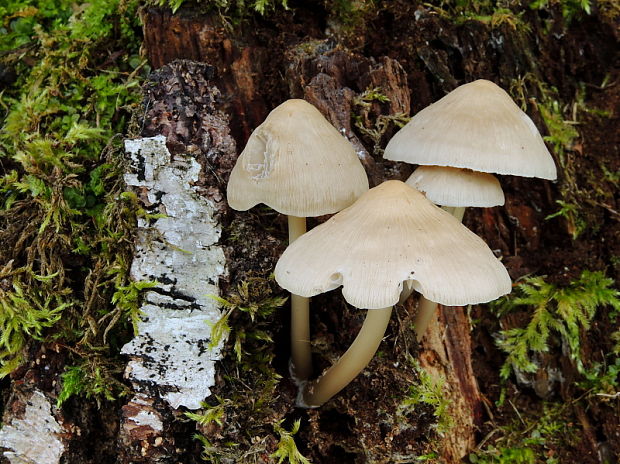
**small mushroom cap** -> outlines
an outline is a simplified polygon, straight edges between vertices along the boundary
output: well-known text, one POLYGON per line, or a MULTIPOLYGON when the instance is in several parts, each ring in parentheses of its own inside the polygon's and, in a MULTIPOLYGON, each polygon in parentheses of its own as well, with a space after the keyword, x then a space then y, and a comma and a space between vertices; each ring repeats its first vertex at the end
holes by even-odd
POLYGON ((276 265, 275 277, 280 286, 293 293, 307 298, 342 286, 345 299, 355 307, 373 309, 389 307, 397 303, 405 281, 411 281, 412 286, 430 300, 446 305, 460 305, 487 302, 511 291, 511 281, 506 270, 484 242, 452 216, 434 205, 419 192, 400 181, 387 181, 367 192, 352 205, 302 236, 287 248, 276 265))
POLYGON ((465 169, 440 166, 419 166, 407 180, 407 184, 424 193, 429 200, 438 205, 454 207, 490 207, 504 204, 505 198, 498 179, 491 174, 465 169))
POLYGON ((284 214, 302 217, 315 216, 334 213, 352 204, 369 187, 366 173, 353 147, 322 115, 314 106, 301 99, 293 99, 285 102, 271 111, 263 123, 255 129, 232 170, 227 189, 227 200, 232 209, 246 210, 259 203, 263 203, 284 214))
POLYGON ((495 84, 486 80, 478 80, 473 82, 460 86, 436 102, 417 113, 388 143, 383 156, 387 159, 415 164, 459 167, 485 172, 543 178, 554 180, 557 176, 555 163, 533 121, 519 108, 505 91, 495 84))

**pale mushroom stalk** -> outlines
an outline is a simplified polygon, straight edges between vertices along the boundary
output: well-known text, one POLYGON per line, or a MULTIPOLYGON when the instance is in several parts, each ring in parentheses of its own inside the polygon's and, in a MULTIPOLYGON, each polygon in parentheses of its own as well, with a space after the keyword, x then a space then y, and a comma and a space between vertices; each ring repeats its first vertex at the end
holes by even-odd
POLYGON ((306 407, 319 407, 335 395, 353 380, 368 364, 376 352, 383 338, 391 316, 392 307, 368 310, 367 314, 361 329, 354 341, 346 352, 342 355, 338 361, 316 380, 308 383, 302 392, 302 397, 299 406, 306 407))
MULTIPOLYGON (((438 307, 438 304, 426 298, 422 295, 419 296, 418 306, 414 322, 414 330, 416 334, 416 338, 419 343, 421 340, 435 314, 438 307)), ((445 206, 441 208, 449 213, 457 219, 462 222, 465 210, 465 207, 447 207, 445 206)))
POLYGON ((465 207, 442 207, 442 210, 443 209, 452 215, 458 220, 462 222, 464 215, 465 211, 465 207))
MULTIPOLYGON (((306 380, 310 377, 312 370, 309 319, 309 298, 302 297, 291 293, 291 352, 293 373, 297 380, 306 380)), ((288 215, 289 239, 289 244, 293 243, 295 240, 306 232, 306 218, 288 215)))
POLYGON ((419 343, 422 340, 423 336, 427 329, 437 310, 438 304, 420 295, 418 306, 414 322, 414 330, 416 334, 416 338, 419 343))
POLYGON ((294 242, 298 238, 306 232, 306 217, 300 217, 288 215, 289 244, 294 242))

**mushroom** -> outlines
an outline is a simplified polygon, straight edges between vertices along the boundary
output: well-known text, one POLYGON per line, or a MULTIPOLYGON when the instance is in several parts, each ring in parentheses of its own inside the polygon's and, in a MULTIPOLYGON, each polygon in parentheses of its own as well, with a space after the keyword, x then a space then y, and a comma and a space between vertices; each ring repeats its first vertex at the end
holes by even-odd
POLYGON ((404 282, 409 282, 411 286, 428 298, 446 305, 458 305, 486 302, 510 292, 511 282, 506 270, 483 241, 449 214, 434 205, 419 192, 402 182, 393 180, 385 182, 362 195, 356 202, 301 237, 287 248, 276 265, 275 277, 280 286, 298 295, 309 297, 343 286, 343 296, 353 307, 369 309, 362 328, 352 345, 337 362, 318 379, 308 383, 300 391, 298 405, 308 407, 320 406, 348 384, 371 360, 383 337, 389 321, 392 306, 398 302, 404 282))
MULTIPOLYGON (((301 99, 292 99, 283 103, 270 112, 265 121, 254 130, 231 173, 227 189, 227 197, 230 207, 236 210, 246 210, 261 202, 281 213, 288 215, 290 244, 306 231, 306 218, 335 213, 350 205, 363 193, 368 190, 368 181, 365 171, 352 146, 322 115, 314 106, 301 99)), ((307 299, 293 294, 291 300, 292 367, 294 375, 301 380, 308 378, 311 372, 311 359, 309 327, 309 303, 307 299)))
MULTIPOLYGON (((490 207, 504 204, 504 196, 498 181, 491 173, 536 177, 553 180, 557 175, 555 163, 534 123, 514 102, 506 92, 494 83, 486 80, 477 80, 457 88, 433 104, 417 113, 388 143, 383 156, 387 159, 421 165, 406 182, 424 193, 430 200, 442 206, 461 221, 466 206, 490 207)), ((419 319, 415 322, 419 341, 436 309, 437 305, 422 298, 418 307, 419 319)), ((409 295, 405 290, 403 299, 409 295)))
POLYGON ((557 176, 555 164, 540 134, 531 119, 519 108, 505 91, 495 84, 486 80, 479 80, 460 86, 436 102, 417 113, 388 143, 384 155, 386 159, 422 165, 449 166, 469 169, 482 172, 536 177, 553 180, 557 176))

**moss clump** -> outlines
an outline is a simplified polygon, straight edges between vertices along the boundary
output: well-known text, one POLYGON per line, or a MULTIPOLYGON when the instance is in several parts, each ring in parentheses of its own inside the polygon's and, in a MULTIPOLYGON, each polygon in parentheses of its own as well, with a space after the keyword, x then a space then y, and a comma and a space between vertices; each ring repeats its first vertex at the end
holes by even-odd
POLYGON ((490 25, 493 29, 506 25, 511 29, 529 32, 530 28, 523 16, 530 10, 543 11, 548 14, 558 9, 566 24, 591 13, 591 2, 587 0, 541 0, 508 2, 497 0, 472 1, 468 0, 439 0, 425 4, 441 16, 457 24, 461 24, 471 21, 475 21, 490 25))
POLYGON ((299 431, 300 425, 300 419, 294 422, 291 432, 287 431, 282 425, 281 422, 274 425, 274 431, 278 434, 280 438, 278 442, 277 449, 270 457, 274 458, 278 458, 278 463, 287 462, 291 464, 310 464, 310 461, 301 454, 298 450, 293 436, 299 431))
POLYGON ((139 82, 147 67, 139 56, 140 36, 136 0, 95 0, 88 2, 45 0, 10 0, 1 6, 0 71, 5 87, 0 97, 3 112, 0 135, 0 255, 4 258, 0 265, 0 333, 0 375, 6 375, 19 365, 23 350, 31 343, 54 343, 56 348, 68 350, 67 360, 73 359, 76 367, 69 368, 63 378, 67 383, 61 394, 60 403, 82 390, 96 397, 110 398, 121 390, 112 377, 119 371, 104 360, 107 355, 116 353, 120 344, 118 328, 129 328, 130 310, 113 302, 113 296, 127 287, 136 202, 123 194, 122 132, 141 98, 139 82))
POLYGON ((556 464, 564 462, 557 452, 558 448, 566 450, 577 445, 577 431, 570 413, 570 404, 548 403, 541 407, 537 414, 527 415, 525 411, 520 412, 514 407, 518 417, 505 425, 498 426, 487 438, 493 438, 484 445, 468 456, 468 461, 472 464, 535 464, 539 463, 556 464))
POLYGON ((564 288, 548 283, 541 277, 528 277, 518 284, 515 291, 510 295, 494 302, 492 306, 500 316, 522 308, 533 308, 532 316, 525 328, 514 328, 500 332, 498 342, 501 349, 507 354, 507 358, 501 370, 501 376, 505 381, 512 371, 535 372, 539 367, 532 357, 537 354, 549 351, 549 339, 555 334, 560 336, 565 350, 581 374, 585 370, 580 351, 581 341, 581 331, 587 331, 598 309, 607 306, 611 307, 614 312, 620 312, 620 292, 613 288, 613 280, 608 278, 601 272, 583 271, 579 279, 564 288))
POLYGON ((369 87, 362 93, 353 98, 353 104, 356 110, 352 117, 352 121, 354 125, 359 131, 361 135, 373 145, 373 155, 382 157, 384 149, 386 136, 396 131, 404 126, 410 120, 409 116, 403 113, 387 114, 381 114, 377 115, 373 108, 373 103, 381 106, 390 102, 390 98, 382 93, 381 88, 375 87, 369 87))
POLYGON ((194 0, 194 2, 190 2, 186 0, 150 0, 146 3, 150 3, 162 7, 169 7, 174 14, 181 6, 193 3, 208 9, 218 10, 223 14, 228 15, 232 14, 239 17, 245 16, 253 12, 263 15, 278 8, 288 9, 288 0, 252 0, 248 1, 242 0, 194 0))
POLYGON ((582 173, 579 159, 582 148, 579 127, 585 114, 598 118, 606 118, 610 116, 607 112, 588 107, 585 102, 586 96, 584 84, 578 84, 573 100, 565 103, 559 93, 558 89, 541 81, 532 73, 528 73, 519 79, 515 79, 511 84, 510 92, 525 111, 539 116, 546 129, 545 139, 555 157, 558 168, 558 175, 560 199, 556 200, 558 210, 545 219, 563 218, 569 235, 575 240, 588 231, 596 233, 600 217, 608 207, 610 193, 615 188, 607 188, 606 184, 617 186, 617 178, 604 165, 600 167, 601 172, 582 173), (526 95, 536 96, 528 99, 526 95))
POLYGON ((454 420, 450 414, 450 403, 445 393, 446 386, 445 379, 434 379, 422 368, 417 360, 409 356, 408 359, 418 376, 418 382, 409 386, 408 390, 398 408, 398 415, 404 419, 415 411, 420 409, 420 407, 427 406, 431 408, 436 424, 432 427, 441 435, 447 433, 454 424, 454 420))

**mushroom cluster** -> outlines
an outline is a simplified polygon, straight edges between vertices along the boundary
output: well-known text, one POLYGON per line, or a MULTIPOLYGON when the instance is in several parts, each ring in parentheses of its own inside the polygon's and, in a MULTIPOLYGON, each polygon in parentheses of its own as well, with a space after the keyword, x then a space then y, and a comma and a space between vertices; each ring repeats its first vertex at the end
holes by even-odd
MULTIPOLYGON (((434 203, 443 207, 461 221, 466 207, 488 207, 504 205, 504 195, 498 179, 491 173, 525 176, 554 180, 557 176, 555 163, 534 123, 514 102, 504 90, 492 82, 481 79, 458 87, 436 102, 420 111, 389 141, 384 153, 386 159, 420 165, 405 182, 422 192, 434 203)), ((414 323, 418 341, 422 337, 437 308, 437 303, 421 297, 414 323)), ((402 297, 408 297, 409 290, 402 297)))
POLYGON ((452 306, 488 302, 511 291, 511 282, 506 269, 482 240, 461 224, 465 206, 492 206, 504 204, 504 196, 498 180, 491 173, 508 174, 555 179, 555 165, 531 119, 520 110, 503 90, 489 81, 479 80, 460 87, 419 113, 391 139, 385 151, 385 158, 421 165, 406 182, 391 180, 369 190, 366 174, 351 144, 310 104, 302 100, 288 100, 272 111, 250 137, 232 172, 228 186, 228 202, 233 209, 246 210, 261 202, 289 216, 289 245, 276 265, 275 277, 280 286, 291 292, 291 342, 292 372, 300 387, 298 406, 318 407, 348 384, 372 359, 385 333, 393 306, 415 290, 421 294, 415 321, 415 330, 419 341, 438 304, 452 306), (309 323, 309 297, 341 287, 346 301, 353 306, 368 310, 363 326, 353 343, 337 362, 317 379, 310 382, 312 372, 309 323), (334 214, 330 219, 306 233, 305 217, 334 214))
POLYGON ((320 406, 350 382, 372 359, 385 333, 393 306, 398 302, 405 281, 411 282, 414 289, 432 300, 450 306, 487 302, 510 292, 511 282, 506 270, 483 241, 448 213, 435 206, 419 192, 401 181, 391 180, 369 190, 352 205, 302 236, 285 250, 275 268, 275 277, 280 286, 296 294, 309 297, 341 287, 344 299, 354 307, 368 309, 366 319, 359 334, 351 346, 340 359, 317 380, 309 383, 302 390, 297 404, 308 407, 320 406))

